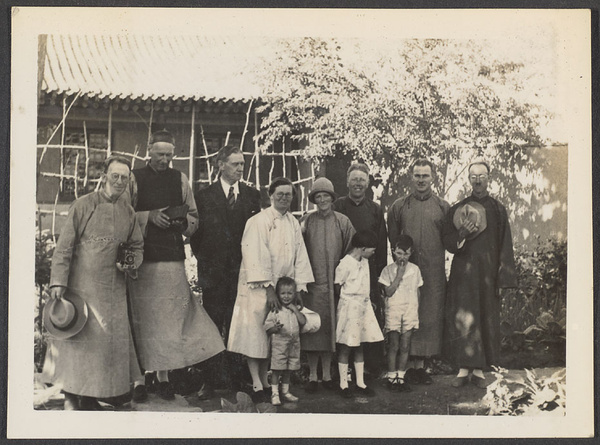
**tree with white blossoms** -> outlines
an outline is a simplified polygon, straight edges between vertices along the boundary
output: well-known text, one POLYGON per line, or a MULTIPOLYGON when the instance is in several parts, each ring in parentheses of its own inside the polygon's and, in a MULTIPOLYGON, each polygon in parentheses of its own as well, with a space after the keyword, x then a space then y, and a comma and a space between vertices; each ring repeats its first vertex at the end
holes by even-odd
POLYGON ((532 192, 536 181, 524 182, 514 173, 522 171, 533 174, 530 165, 531 148, 544 144, 539 132, 540 123, 550 118, 550 113, 528 99, 536 95, 530 90, 538 73, 521 61, 501 60, 486 41, 413 39, 382 42, 305 38, 282 41, 279 61, 266 67, 263 87, 265 104, 257 110, 263 114, 258 141, 261 148, 265 149, 286 138, 296 141, 306 158, 319 160, 327 156, 345 154, 367 163, 376 177, 380 177, 384 187, 382 202, 408 192, 408 172, 411 162, 418 157, 430 158, 437 167, 435 182, 438 194, 447 197, 451 188, 465 186, 465 166, 478 155, 491 162, 494 174, 492 190, 500 200, 510 202, 511 209, 526 209, 526 203, 507 195, 509 191, 532 192))

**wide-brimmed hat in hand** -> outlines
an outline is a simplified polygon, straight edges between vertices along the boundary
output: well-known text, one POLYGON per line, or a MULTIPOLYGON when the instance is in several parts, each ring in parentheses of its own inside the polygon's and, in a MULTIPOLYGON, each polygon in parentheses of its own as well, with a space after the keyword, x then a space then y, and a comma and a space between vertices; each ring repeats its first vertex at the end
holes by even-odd
POLYGON ((468 235, 465 239, 471 240, 478 236, 482 232, 487 228, 487 221, 485 208, 479 203, 475 201, 471 201, 459 207, 455 212, 453 218, 453 223, 457 230, 460 228, 465 220, 471 221, 476 227, 477 231, 468 235))
POLYGON ((88 318, 88 307, 84 300, 76 294, 70 294, 60 299, 52 299, 45 305, 43 313, 43 322, 46 329, 54 338, 65 339, 72 337, 80 332, 86 323, 88 318))
POLYGON ((318 193, 325 192, 331 195, 334 202, 337 198, 332 182, 328 178, 322 177, 315 180, 312 188, 308 198, 310 202, 315 203, 314 197, 318 193))

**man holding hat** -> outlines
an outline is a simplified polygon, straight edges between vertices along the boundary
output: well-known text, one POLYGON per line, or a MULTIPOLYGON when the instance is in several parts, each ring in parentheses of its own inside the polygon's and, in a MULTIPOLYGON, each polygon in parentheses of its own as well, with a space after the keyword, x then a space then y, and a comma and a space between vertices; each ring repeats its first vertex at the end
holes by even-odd
MULTIPOLYGON (((252 216, 260 212, 260 191, 241 182, 244 171, 244 156, 239 147, 227 145, 219 150, 216 157, 216 164, 219 170, 219 179, 209 186, 197 192, 195 198, 199 215, 198 230, 191 236, 190 245, 197 260, 198 284, 202 289, 203 306, 219 329, 226 343, 236 297, 241 259, 241 241, 246 222, 252 216)), ((199 396, 203 400, 214 395, 213 387, 224 382, 234 385, 242 380, 240 374, 247 368, 239 359, 239 355, 225 351, 223 354, 203 363, 205 382, 199 396)))
MULTIPOLYGON (((171 133, 164 129, 151 134, 148 150, 150 158, 147 166, 134 170, 130 189, 131 201, 137 213, 137 218, 144 236, 144 264, 140 267, 137 280, 130 280, 129 287, 134 338, 141 367, 146 371, 157 371, 157 395, 166 400, 174 399, 174 389, 169 381, 168 371, 197 364, 221 352, 224 348, 220 333, 204 309, 191 292, 185 270, 184 236, 190 237, 197 229, 198 215, 192 191, 187 178, 183 173, 169 166, 174 155, 175 141, 171 133)), ((134 400, 141 402, 145 397, 144 379, 134 382, 134 400)))
POLYGON ((304 390, 310 393, 318 390, 318 378, 317 369, 320 358, 322 369, 322 383, 325 388, 335 389, 330 372, 332 355, 335 350, 336 316, 337 301, 334 300, 334 272, 341 259, 349 249, 355 231, 348 217, 333 210, 332 205, 336 197, 333 185, 329 179, 323 177, 315 180, 309 195, 309 200, 318 207, 316 211, 308 214, 301 222, 301 226, 315 281, 307 285, 307 294, 304 300, 304 305, 319 314, 321 321, 321 327, 317 332, 301 335, 301 342, 302 350, 306 351, 310 372, 309 381, 304 390))
POLYGON ((123 157, 113 157, 106 160, 101 189, 76 200, 71 206, 53 254, 50 285, 51 300, 47 303, 43 314, 45 326, 50 336, 43 374, 47 382, 62 386, 65 395, 64 410, 100 410, 97 398, 110 398, 129 393, 131 381, 141 376, 134 350, 128 318, 125 272, 139 267, 142 262, 143 237, 135 219, 135 213, 123 193, 126 189, 130 178, 130 162, 123 157), (127 243, 127 261, 119 262, 119 252, 121 243, 127 243))
POLYGON ((445 248, 454 254, 448 287, 446 310, 446 338, 449 356, 460 369, 452 384, 455 388, 465 385, 470 378, 471 383, 480 388, 487 387, 482 368, 498 363, 500 344, 500 302, 499 289, 516 287, 516 277, 511 232, 506 209, 502 204, 488 194, 489 166, 485 161, 475 161, 468 167, 469 178, 472 188, 472 195, 454 205, 449 212, 444 225, 443 240, 445 248))
POLYGON ((444 313, 444 304, 446 296, 445 252, 442 240, 442 226, 450 207, 449 203, 432 193, 432 185, 434 166, 428 159, 418 159, 412 166, 412 181, 414 190, 411 194, 395 201, 389 208, 387 220, 390 244, 394 247, 400 235, 409 235, 414 243, 411 261, 418 266, 422 274, 424 283, 420 290, 421 294, 419 305, 419 329, 412 334, 410 350, 414 365, 407 370, 404 379, 408 384, 429 384, 433 381, 424 369, 424 359, 441 354, 444 313))

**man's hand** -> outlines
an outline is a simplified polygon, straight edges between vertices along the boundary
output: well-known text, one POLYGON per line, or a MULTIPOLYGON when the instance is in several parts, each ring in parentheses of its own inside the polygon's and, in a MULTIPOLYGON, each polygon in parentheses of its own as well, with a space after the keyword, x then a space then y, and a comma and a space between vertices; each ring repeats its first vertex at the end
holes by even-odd
POLYGON ((126 272, 127 270, 131 270, 135 268, 136 267, 132 264, 123 264, 119 262, 116 262, 116 266, 118 270, 122 272, 126 272))
POLYGON ((177 231, 177 232, 182 233, 187 229, 188 224, 187 219, 178 219, 170 221, 170 227, 177 231))
POLYGON ((50 294, 51 298, 56 299, 62 299, 66 290, 66 287, 62 286, 53 286, 50 290, 50 294))
POLYGON ((278 298, 273 286, 269 285, 266 290, 267 292, 267 309, 276 313, 281 309, 281 305, 278 298))
POLYGON ((461 241, 467 237, 469 235, 476 232, 478 228, 473 222, 467 219, 465 219, 462 224, 458 231, 459 233, 459 237, 461 241))
POLYGON ((270 335, 274 333, 277 333, 282 329, 283 325, 280 321, 277 321, 275 325, 266 331, 267 335, 270 335))
POLYGON ((167 229, 170 227, 171 223, 170 219, 160 210, 153 210, 149 212, 148 220, 153 224, 162 229, 167 229))

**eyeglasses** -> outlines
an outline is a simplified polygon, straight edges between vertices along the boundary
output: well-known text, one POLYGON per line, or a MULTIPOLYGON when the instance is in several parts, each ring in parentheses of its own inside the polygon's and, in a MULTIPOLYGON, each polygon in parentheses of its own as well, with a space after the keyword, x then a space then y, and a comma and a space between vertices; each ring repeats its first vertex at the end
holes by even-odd
POLYGON ((122 175, 115 173, 113 173, 109 175, 109 176, 112 181, 117 182, 120 178, 122 181, 123 182, 128 182, 129 180, 129 175, 122 175))
POLYGON ((286 198, 291 198, 293 195, 293 193, 288 193, 278 192, 274 194, 276 195, 275 196, 280 199, 281 198, 285 197, 286 198))
POLYGON ((488 179, 488 175, 486 174, 481 174, 479 175, 470 175, 470 180, 474 181, 479 180, 484 180, 488 179))

